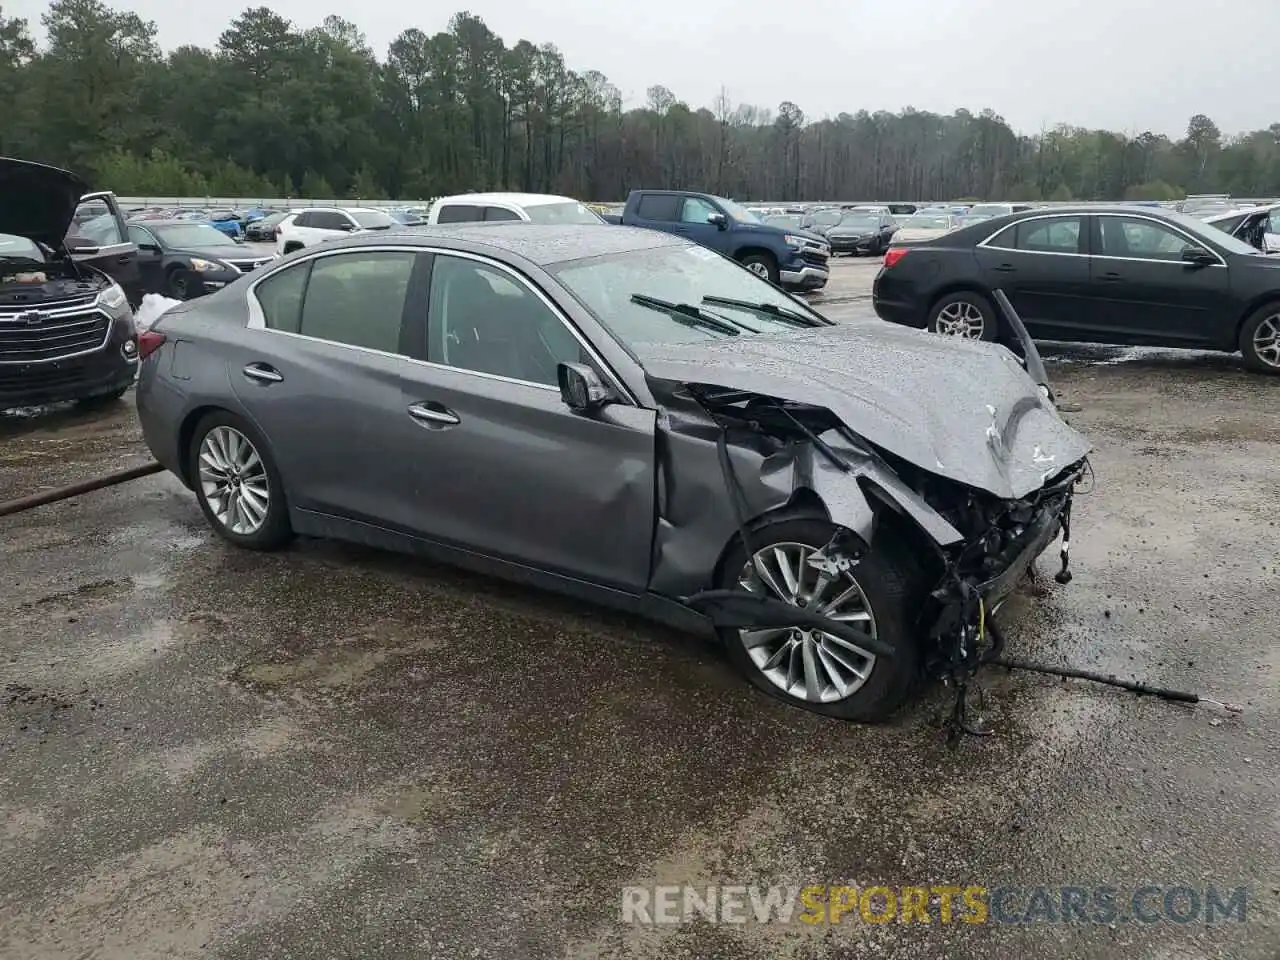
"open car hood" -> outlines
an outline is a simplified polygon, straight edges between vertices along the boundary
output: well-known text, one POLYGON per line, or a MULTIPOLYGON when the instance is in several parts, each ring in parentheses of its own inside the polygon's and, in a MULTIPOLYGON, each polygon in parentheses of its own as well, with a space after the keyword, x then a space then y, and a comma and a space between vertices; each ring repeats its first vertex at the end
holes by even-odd
POLYGON ((28 161, 0 157, 0 232, 21 236, 40 242, 53 249, 59 249, 71 224, 81 197, 89 191, 87 185, 69 171, 28 161))
POLYGON ((1011 352, 1002 346, 941 336, 877 322, 818 328, 781 336, 742 336, 695 344, 639 344, 634 347, 648 377, 675 382, 724 387, 826 408, 865 440, 932 473, 1009 500, 1024 497, 1089 453, 1090 443, 1062 420, 1011 352))

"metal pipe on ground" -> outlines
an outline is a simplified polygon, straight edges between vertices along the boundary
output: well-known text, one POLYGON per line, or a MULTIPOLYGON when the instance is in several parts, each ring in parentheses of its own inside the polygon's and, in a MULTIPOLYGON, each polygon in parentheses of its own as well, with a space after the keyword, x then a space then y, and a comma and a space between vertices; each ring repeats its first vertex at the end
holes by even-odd
POLYGON ((6 516, 65 499, 161 472, 165 469, 159 462, 152 461, 144 465, 114 472, 95 478, 0 503, 0 517, 6 516))

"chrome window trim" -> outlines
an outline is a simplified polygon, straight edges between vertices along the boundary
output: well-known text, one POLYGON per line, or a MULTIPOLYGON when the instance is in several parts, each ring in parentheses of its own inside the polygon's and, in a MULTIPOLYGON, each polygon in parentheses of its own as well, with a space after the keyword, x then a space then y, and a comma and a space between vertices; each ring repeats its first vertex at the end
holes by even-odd
POLYGON ((1228 265, 1218 252, 1177 225, 1149 216, 1124 212, 1106 211, 1102 212, 1053 213, 1024 218, 1003 226, 975 245, 982 248, 1023 254, 1071 257, 1079 257, 1127 262, 1170 264, 1180 266, 1186 266, 1185 261, 1135 257, 1124 257, 1094 253, 1088 254, 1044 251, 1030 251, 991 244, 992 240, 1007 230, 1026 222, 1059 218, 1077 217, 1083 220, 1088 217, 1107 217, 1143 220, 1165 227, 1182 236, 1195 246, 1208 250, 1219 262, 1205 266, 1224 269, 1228 265))
POLYGON ((388 244, 319 250, 270 270, 251 282, 246 292, 246 301, 249 315, 246 328, 391 358, 422 366, 559 393, 557 386, 481 372, 378 350, 266 327, 264 314, 256 295, 256 287, 284 271, 323 257, 370 252, 391 252, 450 256, 471 260, 509 275, 515 283, 522 285, 541 301, 566 328, 604 374, 620 400, 633 406, 640 406, 639 401, 594 346, 582 334, 559 306, 518 271, 497 260, 468 252, 436 247, 388 244))
POLYGON ((1007 230, 1016 230, 1016 227, 1024 223, 1044 220, 1073 218, 1081 220, 1081 231, 1087 235, 1088 226, 1086 218, 1090 214, 1076 213, 1049 213, 1031 217, 1027 217, 1002 226, 976 245, 980 247, 1023 254, 1089 258, 1090 254, 1075 252, 1043 251, 1022 250, 1018 248, 996 245, 990 242, 1007 230))
MULTIPOLYGON (((1180 235, 1190 243, 1213 254, 1218 263, 1208 264, 1204 266, 1226 268, 1227 264, 1220 254, 1209 246, 1208 242, 1197 238, 1177 225, 1148 215, 1110 212, 1094 214, 1094 216, 1140 220, 1154 223, 1180 235)), ((1141 257, 1123 257, 1098 253, 1093 255, 1096 259, 1113 260, 1125 262, 1162 263, 1187 266, 1183 260, 1169 260, 1141 257)))

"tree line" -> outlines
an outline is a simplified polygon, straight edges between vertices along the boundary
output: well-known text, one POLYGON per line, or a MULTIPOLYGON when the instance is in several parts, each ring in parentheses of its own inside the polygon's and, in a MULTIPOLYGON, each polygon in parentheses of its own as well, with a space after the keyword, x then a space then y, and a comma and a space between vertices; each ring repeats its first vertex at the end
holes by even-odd
POLYGON ((184 46, 163 54, 154 23, 96 0, 54 0, 41 18, 46 40, 36 44, 29 23, 0 13, 0 85, 7 111, 0 129, 0 153, 69 167, 96 186, 125 195, 420 198, 473 190, 502 189, 562 193, 588 200, 619 199, 634 187, 701 189, 741 199, 979 199, 996 200, 1176 199, 1188 192, 1227 192, 1237 196, 1280 196, 1280 126, 1226 138, 1208 116, 1194 115, 1180 140, 1147 131, 1136 136, 1067 126, 1022 136, 991 109, 943 115, 907 108, 898 113, 863 109, 814 120, 792 101, 771 108, 733 102, 724 90, 709 106, 691 107, 662 85, 648 88, 645 105, 625 109, 620 91, 598 70, 572 70, 554 45, 521 40, 509 47, 479 17, 461 11, 436 35, 406 28, 380 61, 355 23, 331 15, 315 28, 296 25, 266 7, 249 8, 233 19, 212 48, 184 46))

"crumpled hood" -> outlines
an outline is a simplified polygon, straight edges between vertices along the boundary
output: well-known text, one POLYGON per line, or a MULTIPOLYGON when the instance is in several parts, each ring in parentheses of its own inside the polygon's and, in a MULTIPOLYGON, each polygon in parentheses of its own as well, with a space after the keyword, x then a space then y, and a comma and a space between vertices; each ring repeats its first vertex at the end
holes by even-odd
POLYGON ((829 409, 859 436, 929 472, 1010 500, 1023 497, 1090 452, 1089 441, 1067 425, 1010 352, 999 345, 956 339, 875 321, 801 331, 781 336, 742 336, 696 344, 639 344, 634 347, 648 376, 662 380, 733 388, 829 409))
POLYGON ((28 161, 0 157, 0 232, 21 236, 37 241, 56 250, 61 247, 81 197, 89 191, 87 185, 69 171, 28 161))

